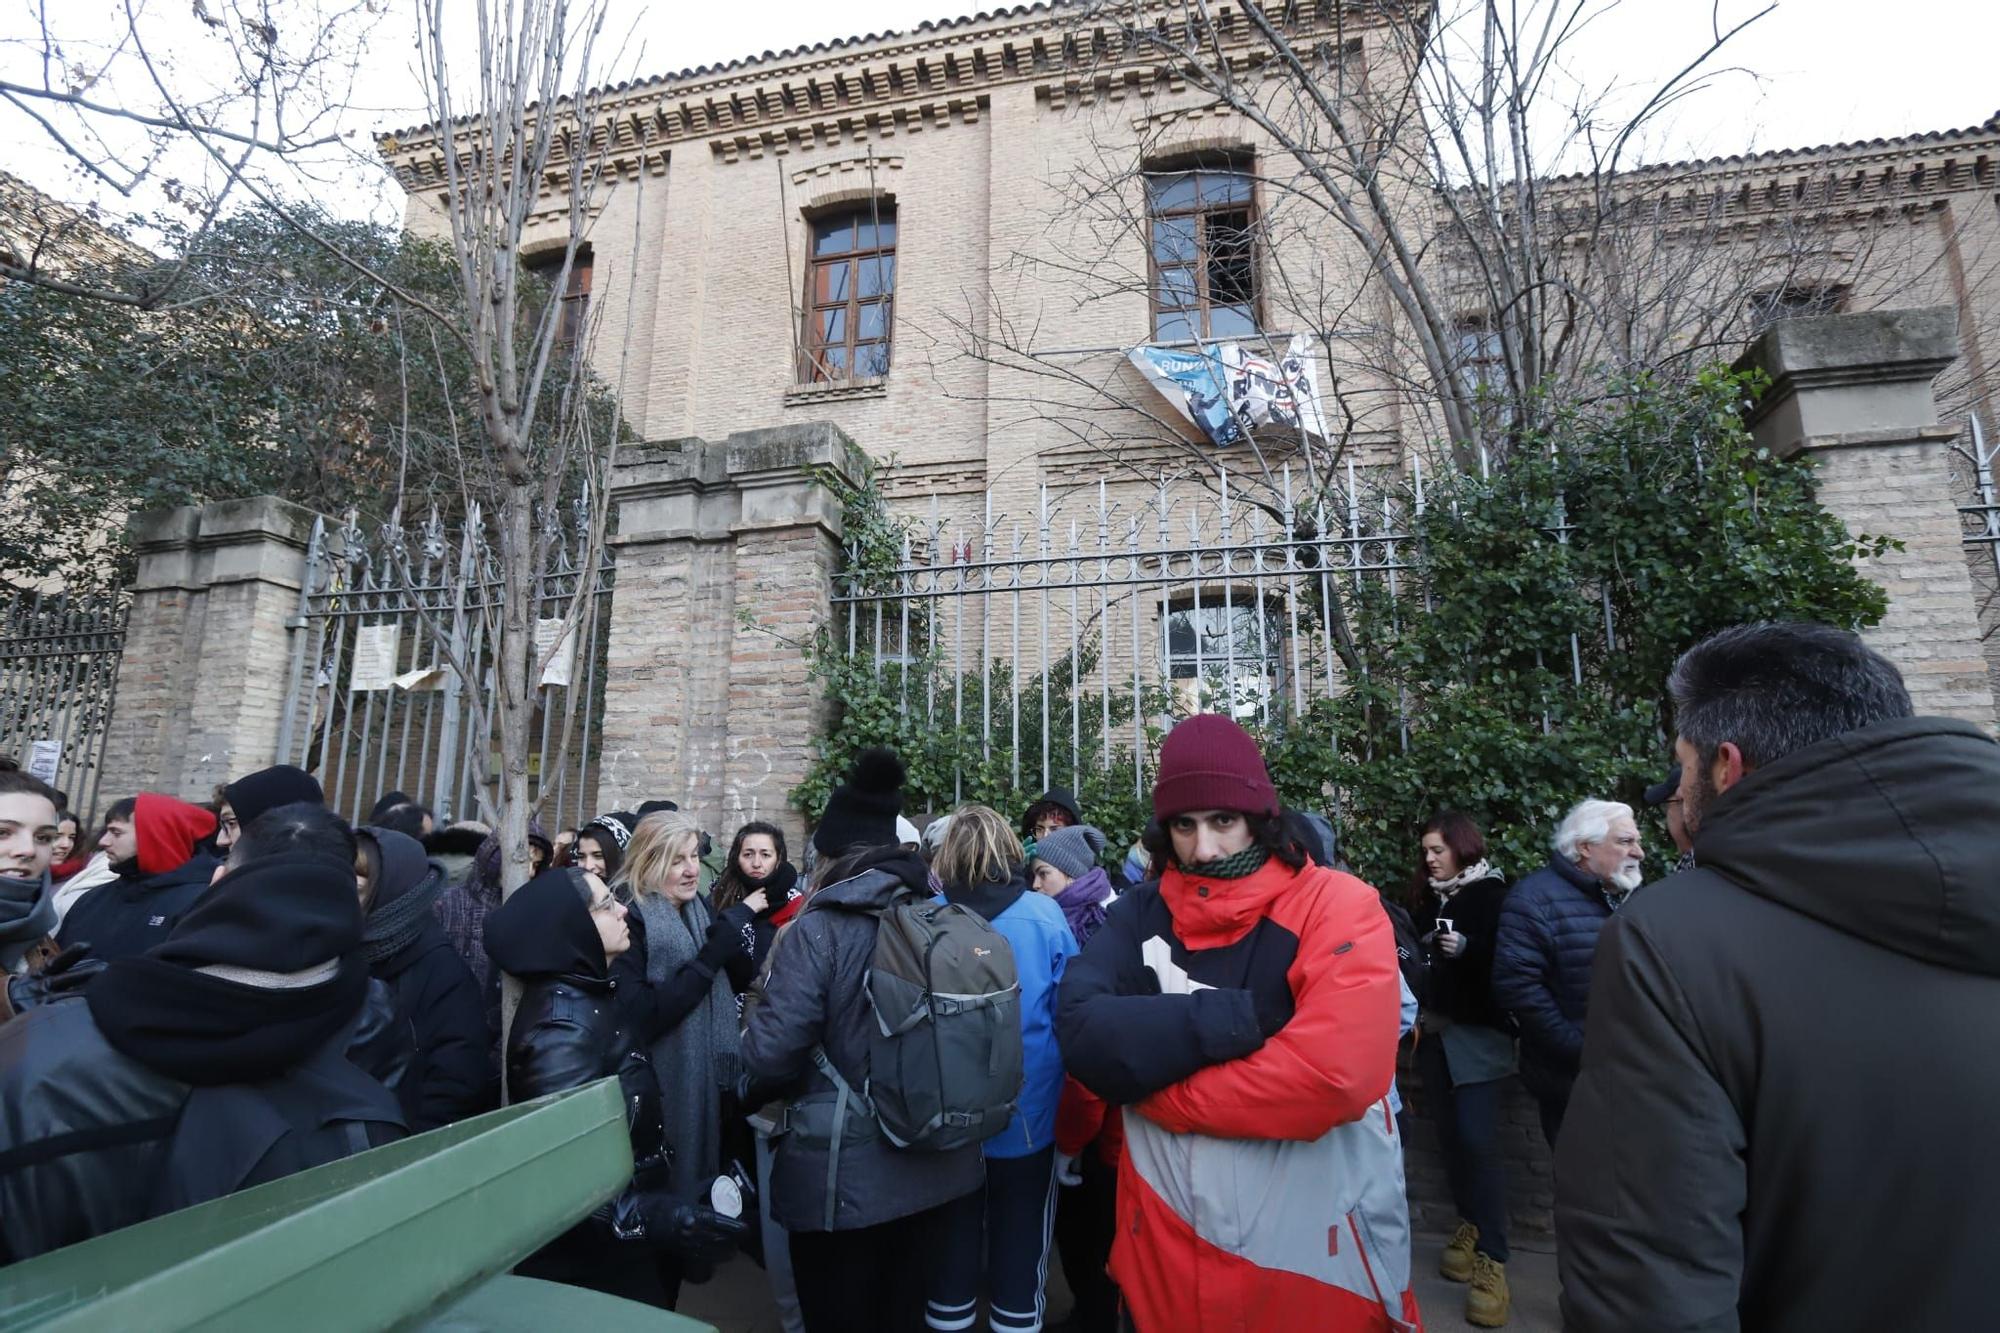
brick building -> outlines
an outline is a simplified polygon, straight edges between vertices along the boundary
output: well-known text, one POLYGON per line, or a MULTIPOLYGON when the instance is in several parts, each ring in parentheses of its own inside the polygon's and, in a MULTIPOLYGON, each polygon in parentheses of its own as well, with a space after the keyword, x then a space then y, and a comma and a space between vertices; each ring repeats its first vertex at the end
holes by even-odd
MULTIPOLYGON (((965 529, 1030 522, 1045 503, 1074 516, 1105 483, 1116 512, 1147 512, 1161 477, 1213 486, 1213 452, 1125 359, 1124 348, 1239 338, 1269 352, 1294 331, 1311 330, 1318 383, 1345 424, 1327 458, 1404 469, 1438 437, 1435 408, 1401 376, 1411 336, 1347 233, 1295 202, 1284 153, 1268 133, 1221 109, 1171 68, 1113 54, 1063 6, 1031 5, 646 79, 607 91, 598 139, 606 169, 565 299, 592 314, 593 358, 643 440, 664 443, 831 422, 877 464, 891 500, 965 529)), ((1633 365, 1670 355, 1727 356, 1773 318, 1931 304, 1957 307, 1962 353, 1937 386, 1950 425, 1991 400, 1993 356, 2000 355, 2000 212, 1994 205, 2000 118, 1969 130, 1644 168, 1610 183, 1623 214, 1617 240, 1630 271, 1638 336, 1606 353, 1633 365)), ((1339 50, 1327 87, 1364 117, 1408 91, 1383 85, 1401 65, 1388 19, 1331 6, 1299 10, 1300 42, 1339 50)), ((384 138, 416 229, 440 229, 444 141, 430 128, 384 138)), ((1549 182, 1547 224, 1562 249, 1584 253, 1600 181, 1549 182)), ((553 169, 522 250, 531 265, 562 254, 567 162, 553 169)), ((1460 290, 1460 372, 1476 378, 1495 355, 1485 311, 1460 290)), ((1392 207, 1445 232, 1443 196, 1413 188, 1392 207)), ((1440 288, 1453 293, 1451 245, 1439 245, 1440 288)), ((1141 623, 1176 615, 1173 598, 1153 598, 1141 623)), ((1148 680, 1168 674, 1159 654, 1142 653, 1148 680)), ((1219 10, 1224 41, 1253 45, 1219 10)))

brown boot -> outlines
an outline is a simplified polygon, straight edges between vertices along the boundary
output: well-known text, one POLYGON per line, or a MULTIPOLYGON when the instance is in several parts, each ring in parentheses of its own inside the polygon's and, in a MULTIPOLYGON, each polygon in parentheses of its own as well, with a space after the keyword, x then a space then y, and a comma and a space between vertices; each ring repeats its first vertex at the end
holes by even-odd
POLYGON ((1439 1275, 1448 1281, 1464 1283, 1471 1279, 1474 1267, 1474 1248, 1478 1233, 1477 1228, 1469 1223, 1462 1222, 1443 1251, 1439 1263, 1439 1275))
POLYGON ((1465 1317, 1468 1323, 1480 1328, 1497 1328, 1507 1324, 1511 1302, 1504 1266, 1484 1254, 1475 1253, 1467 1297, 1465 1317))

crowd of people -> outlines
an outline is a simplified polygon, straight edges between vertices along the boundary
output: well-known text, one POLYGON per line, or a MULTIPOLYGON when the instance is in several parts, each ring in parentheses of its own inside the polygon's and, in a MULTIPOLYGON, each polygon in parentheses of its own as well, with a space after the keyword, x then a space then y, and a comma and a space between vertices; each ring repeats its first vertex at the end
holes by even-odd
POLYGON ((11 1262, 495 1108, 617 1078, 635 1153, 632 1184, 516 1270, 664 1306, 739 1251, 763 1265, 788 1333, 935 1329, 1041 1333, 1052 1250, 1075 1298, 1067 1330, 1419 1329, 1413 1265, 1464 1285, 1467 1322, 1500 1328, 1511 1313, 1503 1093, 1518 1074, 1554 1152, 1563 1320, 1576 1331, 1980 1327, 1987 1302, 1974 1252, 1991 1170, 1976 1147, 2000 1087, 1982 1044, 2000 1018, 2000 748, 1971 725, 1915 715, 1896 669, 1844 630, 1781 623, 1728 630, 1690 649, 1672 671, 1673 770, 1645 790, 1675 848, 1652 884, 1633 806, 1584 791, 1549 829, 1547 861, 1510 879, 1472 817, 1448 806, 1412 834, 1413 879, 1379 891, 1346 871, 1329 819, 1283 806, 1254 739, 1222 715, 1191 716, 1165 736, 1141 844, 1114 848, 1069 791, 1047 791, 1013 819, 981 804, 913 821, 895 753, 866 748, 826 804, 795 866, 782 828, 753 821, 722 842, 669 800, 603 813, 552 838, 529 827, 530 879, 504 894, 501 838, 391 792, 351 827, 308 773, 278 765, 227 784, 206 807, 147 792, 110 806, 95 839, 35 777, 0 770, 0 1260, 11 1262), (1461 1224, 1436 1252, 1412 1246, 1398 1060, 1419 1077, 1461 1224), (502 1025, 503 978, 519 997, 502 1025))

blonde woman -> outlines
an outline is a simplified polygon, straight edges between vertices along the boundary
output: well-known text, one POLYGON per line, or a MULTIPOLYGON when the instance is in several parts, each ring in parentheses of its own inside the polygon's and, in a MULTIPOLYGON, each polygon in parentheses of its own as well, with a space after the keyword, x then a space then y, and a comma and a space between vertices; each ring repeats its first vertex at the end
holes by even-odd
POLYGON ((1055 1202, 1055 1119, 1064 1073, 1053 1026, 1057 989, 1069 958, 1078 951, 1077 940, 1054 899, 1031 889, 1022 844, 1009 823, 989 806, 969 805, 954 812, 932 865, 947 899, 979 914, 1006 938, 1013 951, 1020 988, 1024 1081, 1013 1119, 984 1143, 985 1187, 945 1207, 951 1223, 939 1238, 939 1254, 929 1281, 928 1317, 931 1328, 966 1328, 982 1295, 988 1300, 991 1327, 999 1333, 1026 1333, 1043 1327, 1044 1285, 1055 1202))
MULTIPOLYGON (((703 1196, 721 1167, 721 1111, 723 1090, 734 1087, 738 1066, 738 1008, 724 965, 740 950, 743 931, 765 904, 765 893, 757 890, 718 916, 700 893, 700 830, 690 814, 661 810, 640 820, 627 846, 613 890, 633 918, 632 947, 615 965, 614 975, 640 997, 636 1030, 647 1034, 647 1047, 660 1088, 667 1138, 674 1151, 670 1187, 675 1196, 691 1201, 703 1196)), ((671 1288, 678 1279, 678 1262, 668 1255, 661 1267, 675 1266, 671 1288)))

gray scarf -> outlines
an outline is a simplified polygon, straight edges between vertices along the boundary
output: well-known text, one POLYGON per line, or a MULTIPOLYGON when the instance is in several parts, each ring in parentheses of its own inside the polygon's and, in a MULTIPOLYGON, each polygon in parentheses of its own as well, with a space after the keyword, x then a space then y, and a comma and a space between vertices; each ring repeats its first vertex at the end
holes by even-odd
MULTIPOLYGON (((649 1054, 661 1089, 665 1124, 675 1154, 671 1175, 671 1190, 680 1198, 696 1198, 720 1169, 720 1094, 735 1085, 739 1063, 739 1037, 736 1002, 726 972, 718 969, 706 1001, 652 1045, 649 1054)), ((670 899, 657 895, 635 894, 635 908, 644 926, 647 948, 647 982, 658 986, 693 960, 707 936, 714 915, 706 897, 699 894, 677 911, 670 899)))
POLYGON ((47 870, 35 879, 0 878, 0 971, 11 973, 19 969, 25 954, 57 926, 57 916, 47 870))

